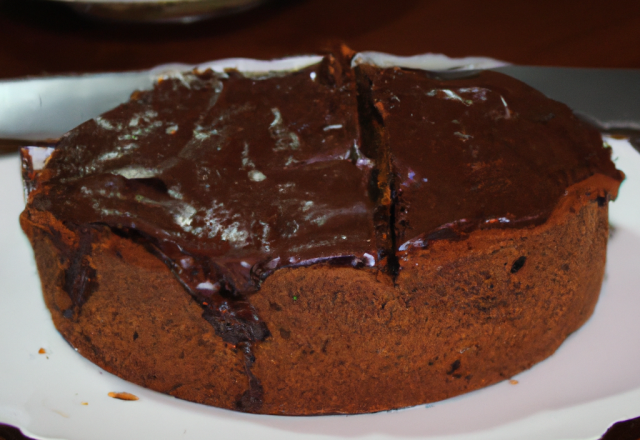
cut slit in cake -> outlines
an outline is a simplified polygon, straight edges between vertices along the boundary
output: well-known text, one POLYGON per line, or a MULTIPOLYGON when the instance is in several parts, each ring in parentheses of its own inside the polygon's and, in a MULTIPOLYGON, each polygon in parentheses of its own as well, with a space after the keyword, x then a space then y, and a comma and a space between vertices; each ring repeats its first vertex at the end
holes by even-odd
POLYGON ((153 91, 134 93, 131 101, 75 129, 63 137, 43 170, 34 175, 35 184, 21 222, 35 249, 46 301, 58 329, 80 353, 105 369, 135 383, 188 400, 230 409, 271 414, 318 414, 375 412, 443 399, 506 379, 550 355, 593 311, 603 275, 607 234, 607 201, 616 195, 622 175, 612 164, 597 132, 578 121, 568 109, 513 79, 491 72, 476 73, 467 78, 445 79, 424 71, 350 64, 350 54, 339 53, 298 71, 259 76, 237 73, 190 73, 162 80, 153 91))

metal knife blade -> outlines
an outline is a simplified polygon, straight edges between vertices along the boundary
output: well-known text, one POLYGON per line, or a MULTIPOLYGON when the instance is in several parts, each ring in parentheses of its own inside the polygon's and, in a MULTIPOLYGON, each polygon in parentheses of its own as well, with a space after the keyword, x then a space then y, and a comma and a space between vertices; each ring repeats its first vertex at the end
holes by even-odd
POLYGON ((0 138, 10 139, 39 140, 56 139, 71 129, 85 121, 97 116, 128 100, 134 90, 146 90, 152 88, 155 79, 149 71, 136 72, 67 76, 17 80, 0 82, 0 138))
POLYGON ((640 69, 608 69, 541 67, 511 65, 494 69, 518 79, 537 89, 550 98, 564 103, 570 107, 576 114, 588 120, 604 131, 626 130, 635 131, 640 130, 640 69))
POLYGON ((0 81, 0 140, 25 140, 32 141, 56 139, 78 125, 107 111, 128 100, 131 94, 137 90, 150 90, 159 77, 170 76, 180 76, 181 72, 210 69, 221 73, 228 69, 235 69, 257 75, 275 71, 294 71, 319 62, 323 58, 313 54, 272 60, 259 60, 240 58, 234 58, 211 61, 198 65, 172 64, 162 65, 146 71, 91 74, 9 80, 0 81))
MULTIPOLYGON (((66 132, 83 122, 97 116, 129 99, 130 94, 136 90, 149 90, 158 77, 169 70, 176 72, 190 69, 195 66, 173 65, 147 71, 97 74, 0 81, 0 139, 10 139, 36 141, 58 138, 66 132)), ((494 69, 521 80, 539 90, 551 98, 565 103, 581 116, 586 118, 604 130, 640 130, 640 70, 539 67, 510 65, 494 69)), ((216 70, 232 67, 269 70, 274 67, 273 61, 241 60, 220 60, 196 67, 203 68, 212 66, 216 70)), ((298 57, 294 63, 288 58, 284 65, 304 66, 317 61, 320 57, 298 57)))

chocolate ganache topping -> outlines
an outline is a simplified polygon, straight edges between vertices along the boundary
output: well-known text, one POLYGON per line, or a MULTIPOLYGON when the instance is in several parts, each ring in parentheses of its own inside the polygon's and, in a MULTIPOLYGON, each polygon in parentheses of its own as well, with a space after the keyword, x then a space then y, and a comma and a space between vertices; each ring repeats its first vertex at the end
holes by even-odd
POLYGON ((277 269, 319 263, 372 267, 378 262, 372 214, 375 205, 369 194, 370 161, 360 154, 354 73, 330 56, 321 63, 293 73, 254 77, 238 74, 188 73, 161 81, 153 91, 138 93, 127 103, 71 131, 60 142, 30 203, 39 210, 49 210, 75 232, 86 225, 104 225, 145 245, 171 268, 182 284, 205 307, 205 316, 230 343, 263 339, 268 332, 245 300, 247 295, 257 290, 263 279, 277 269))
POLYGON ((493 71, 439 73, 395 68, 381 69, 364 65, 358 67, 359 89, 367 92, 365 106, 371 114, 368 137, 380 146, 393 194, 389 215, 395 250, 400 253, 412 247, 425 247, 431 239, 458 237, 476 229, 522 227, 544 223, 568 187, 599 173, 619 182, 624 178, 610 159, 610 148, 604 148, 601 136, 596 130, 576 118, 567 106, 552 100, 518 80, 493 71))
POLYGON ((62 138, 31 195, 30 206, 51 213, 82 239, 77 250, 61 249, 68 257, 69 270, 84 277, 69 293, 78 310, 95 286, 95 276, 81 254, 90 253, 91 231, 106 228, 141 244, 164 262, 203 309, 203 316, 224 340, 234 344, 263 340, 270 333, 250 304, 250 296, 271 273, 282 268, 322 264, 346 265, 398 275, 398 254, 427 245, 430 239, 458 237, 476 228, 529 226, 544 223, 568 187, 597 173, 622 181, 598 133, 575 118, 569 109, 512 78, 493 72, 476 73, 466 78, 444 79, 431 72, 361 66, 352 71, 347 58, 328 56, 320 63, 294 72, 255 76, 232 71, 225 73, 186 73, 161 80, 152 91, 135 93, 127 103, 76 128, 62 138))

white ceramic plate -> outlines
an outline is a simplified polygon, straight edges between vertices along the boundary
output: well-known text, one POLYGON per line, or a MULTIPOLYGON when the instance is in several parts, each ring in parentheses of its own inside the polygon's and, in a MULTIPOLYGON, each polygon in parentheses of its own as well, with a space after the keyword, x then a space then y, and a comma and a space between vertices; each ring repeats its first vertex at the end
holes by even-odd
POLYGON ((552 357, 515 377, 517 385, 506 381, 476 392, 441 402, 398 411, 359 416, 281 417, 242 414, 186 402, 133 385, 105 372, 76 353, 55 330, 43 301, 31 248, 17 223, 23 206, 18 155, 3 156, 0 160, 0 421, 20 427, 26 434, 41 439, 89 440, 136 439, 222 439, 253 438, 282 440, 358 438, 376 439, 525 440, 598 439, 614 421, 640 416, 640 321, 637 317, 640 303, 640 156, 627 142, 611 140, 617 164, 627 175, 618 199, 611 207, 611 221, 616 227, 609 249, 607 279, 595 314, 584 327, 570 337, 552 357), (107 397, 111 391, 134 393, 141 400, 130 402, 107 397), (37 354, 43 347, 47 354, 37 354))

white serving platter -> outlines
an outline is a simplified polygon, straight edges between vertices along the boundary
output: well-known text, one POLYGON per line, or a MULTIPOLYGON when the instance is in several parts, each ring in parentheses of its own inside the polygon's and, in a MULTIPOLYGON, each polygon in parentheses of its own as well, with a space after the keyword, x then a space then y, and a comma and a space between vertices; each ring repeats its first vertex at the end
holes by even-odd
POLYGON ((226 439, 249 438, 288 440, 299 439, 344 439, 515 440, 576 440, 597 439, 616 421, 640 416, 640 321, 637 317, 640 304, 640 155, 624 140, 606 139, 613 147, 615 164, 628 175, 617 200, 610 205, 611 222, 615 227, 609 246, 606 282, 593 317, 566 341, 552 357, 513 378, 517 384, 505 381, 487 388, 448 400, 398 411, 356 416, 289 417, 242 414, 183 401, 133 385, 107 373, 83 358, 69 346, 55 329, 44 303, 31 248, 18 223, 18 217, 24 205, 18 154, 0 156, 0 339, 0 422, 19 427, 24 433, 37 439, 92 440, 133 439, 226 439), (138 401, 121 401, 107 396, 112 392, 126 391, 139 397, 138 401))

